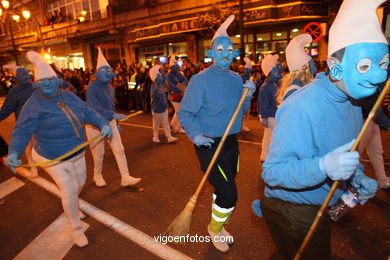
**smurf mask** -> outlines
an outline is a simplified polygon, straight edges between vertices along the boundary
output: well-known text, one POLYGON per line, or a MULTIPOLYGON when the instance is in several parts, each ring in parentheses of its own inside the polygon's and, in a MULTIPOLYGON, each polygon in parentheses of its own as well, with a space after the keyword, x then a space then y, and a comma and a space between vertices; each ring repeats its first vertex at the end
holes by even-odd
POLYGON ((40 80, 34 82, 33 84, 43 96, 48 97, 53 97, 57 93, 58 87, 62 82, 62 80, 56 77, 47 77, 40 80))
POLYGON ((116 75, 109 66, 101 66, 94 74, 98 79, 99 80, 104 83, 109 83, 116 75))
POLYGON ((207 55, 213 58, 215 64, 219 67, 225 70, 228 70, 233 59, 234 58, 239 56, 239 51, 237 50, 233 50, 233 44, 230 38, 225 36, 223 36, 215 38, 212 44, 212 49, 208 51, 207 55))
POLYGON ((21 84, 25 84, 29 82, 32 77, 33 76, 27 73, 29 72, 25 69, 23 68, 18 68, 16 71, 15 79, 21 84))
POLYGON ((331 78, 337 81, 336 85, 345 93, 352 98, 358 99, 372 95, 375 92, 378 85, 386 80, 387 76, 387 69, 389 62, 388 45, 384 43, 371 43, 363 42, 350 45, 346 47, 344 55, 341 62, 338 61, 334 58, 329 58, 328 63, 331 78))

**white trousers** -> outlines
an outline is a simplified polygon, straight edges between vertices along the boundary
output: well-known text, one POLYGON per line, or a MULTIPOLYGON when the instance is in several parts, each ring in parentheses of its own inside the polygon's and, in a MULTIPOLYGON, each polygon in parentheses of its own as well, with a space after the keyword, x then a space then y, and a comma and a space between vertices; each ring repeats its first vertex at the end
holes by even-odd
POLYGON ((162 124, 166 137, 169 138, 171 137, 171 134, 168 119, 168 112, 166 109, 166 111, 162 113, 158 113, 152 112, 153 120, 153 136, 156 138, 160 137, 159 136, 159 128, 160 124, 162 124))
MULTIPOLYGON (((79 209, 79 199, 78 197, 85 183, 86 177, 86 172, 85 153, 82 153, 68 160, 59 162, 51 165, 42 167, 51 177, 59 188, 61 196, 61 200, 64 212, 71 226, 72 230, 76 230, 81 228, 80 214, 79 209)), ((40 155, 33 148, 32 157, 35 162, 39 163, 50 160, 40 155)))
MULTIPOLYGON (((272 140, 272 132, 275 126, 275 118, 271 117, 269 117, 268 120, 268 128, 264 127, 264 131, 262 141, 262 145, 260 159, 261 161, 265 161, 267 158, 269 150, 272 140)), ((259 115, 260 122, 261 124, 261 118, 259 115)))
MULTIPOLYGON (((28 144, 25 149, 25 154, 27 158, 28 164, 34 164, 35 162, 32 158, 32 152, 35 142, 35 137, 33 136, 28 144)), ((30 172, 30 177, 37 177, 38 173, 38 171, 37 167, 31 167, 30 172)))
POLYGON ((180 103, 178 102, 173 102, 171 101, 172 104, 174 108, 175 112, 170 124, 173 128, 174 129, 177 131, 179 131, 181 128, 181 126, 178 120, 177 113, 179 111, 180 107, 180 103))
POLYGON ((367 148, 367 152, 371 162, 375 170, 379 182, 386 180, 386 174, 384 166, 383 153, 383 149, 379 126, 375 123, 371 121, 359 145, 359 151, 361 155, 366 147, 367 148))
MULTIPOLYGON (((109 124, 112 129, 112 136, 107 141, 111 148, 115 157, 119 170, 119 171, 122 176, 129 175, 129 173, 126 156, 124 150, 124 149, 118 129, 116 120, 111 120, 109 124)), ((100 137, 91 143, 90 147, 93 158, 94 164, 94 174, 97 175, 102 174, 104 153, 105 153, 104 140, 100 137)), ((86 134, 88 139, 91 139, 97 135, 101 132, 99 129, 94 127, 90 125, 86 125, 86 134)))

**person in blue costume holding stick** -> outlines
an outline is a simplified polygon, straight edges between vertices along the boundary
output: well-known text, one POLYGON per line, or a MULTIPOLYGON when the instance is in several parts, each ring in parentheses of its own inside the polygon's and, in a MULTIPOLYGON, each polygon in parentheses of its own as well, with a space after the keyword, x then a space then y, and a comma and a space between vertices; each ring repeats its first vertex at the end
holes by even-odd
MULTIPOLYGON (((86 102, 104 118, 108 121, 113 131, 112 138, 107 140, 112 150, 118 165, 119 170, 121 177, 121 186, 123 187, 136 185, 142 179, 130 176, 127 161, 118 126, 116 120, 126 119, 127 115, 120 114, 115 112, 115 92, 112 86, 109 84, 116 74, 112 70, 102 53, 100 47, 98 47, 98 51, 97 70, 95 74, 96 79, 89 84, 86 93, 86 102)), ((94 162, 94 174, 93 179, 97 187, 105 187, 107 184, 102 175, 104 154, 104 141, 101 137, 90 143, 90 147, 94 162)), ((98 129, 89 125, 86 128, 87 139, 92 139, 98 133, 98 129)))
MULTIPOLYGON (((244 63, 245 61, 244 70, 242 74, 240 74, 244 85, 248 80, 249 82, 249 80, 253 81, 253 77, 251 77, 252 64, 250 58, 248 57, 244 57, 244 63)), ((248 127, 249 113, 250 107, 248 107, 248 110, 244 113, 243 117, 242 126, 242 130, 248 132, 251 130, 248 127)))
POLYGON ((278 54, 274 55, 269 54, 264 57, 261 64, 261 67, 265 76, 267 77, 260 89, 257 103, 258 107, 259 120, 264 127, 264 131, 262 141, 262 145, 260 159, 261 161, 265 161, 268 155, 270 145, 272 141, 272 132, 274 128, 275 124, 275 115, 277 110, 276 97, 279 88, 280 82, 284 68, 282 64, 278 63, 278 54))
MULTIPOLYGON (((62 81, 56 75, 54 71, 41 55, 33 51, 28 51, 27 56, 28 60, 34 65, 35 73, 35 86, 37 90, 30 97, 24 105, 19 115, 12 137, 7 158, 7 164, 13 169, 21 164, 20 158, 32 135, 36 135, 36 141, 32 153, 33 160, 38 163, 54 159, 67 153, 79 145, 85 142, 84 125, 88 123, 99 127, 103 138, 111 136, 111 129, 106 120, 101 117, 84 102, 75 95, 65 90, 58 88, 62 81)), ((59 188, 64 211, 71 227, 71 237, 74 243, 80 247, 88 246, 88 240, 83 231, 80 219, 81 213, 79 209, 78 198, 86 179, 85 148, 81 150, 59 161, 43 167, 46 172, 51 176, 59 188)))
POLYGON ((237 199, 237 189, 235 181, 236 174, 239 170, 239 153, 237 135, 241 128, 242 116, 249 107, 251 97, 255 89, 253 80, 243 85, 240 75, 229 70, 233 58, 239 56, 239 50, 233 50, 233 44, 226 31, 228 27, 234 19, 234 15, 230 15, 220 27, 215 34, 211 42, 211 50, 208 50, 208 56, 213 58, 214 62, 210 67, 191 77, 188 88, 185 93, 178 113, 179 121, 190 140, 194 143, 196 153, 200 162, 201 169, 205 172, 218 145, 232 115, 243 93, 243 87, 249 88, 245 103, 236 119, 219 156, 208 178, 209 183, 214 187, 211 221, 207 228, 208 232, 213 239, 213 245, 219 250, 226 253, 230 247, 225 241, 233 242, 231 237, 224 227, 229 221, 234 209, 237 199))
MULTIPOLYGON (((21 67, 12 64, 8 64, 3 67, 13 70, 14 72, 17 83, 13 88, 11 88, 6 97, 3 105, 0 111, 0 121, 6 119, 10 114, 14 113, 15 117, 15 120, 17 120, 20 112, 24 104, 34 91, 31 81, 32 77, 27 70, 21 67)), ((33 137, 27 146, 25 153, 29 164, 33 164, 31 156, 32 148, 34 144, 34 139, 33 137)), ((30 177, 35 177, 38 175, 38 171, 37 167, 31 167, 30 173, 30 177)))
MULTIPOLYGON (((375 195, 378 186, 376 181, 366 176, 357 151, 349 152, 363 125, 361 107, 355 104, 356 100, 372 95, 376 90, 378 85, 386 80, 389 61, 388 43, 381 29, 375 9, 385 0, 344 0, 329 32, 328 59, 329 74, 321 73, 309 84, 289 97, 280 107, 276 115, 276 125, 269 155, 263 166, 262 177, 265 183, 265 196, 261 204, 262 213, 279 253, 288 259, 293 258, 309 229, 333 182, 339 180, 340 184, 328 205, 333 206, 346 189, 349 183, 358 191, 360 203, 363 204, 375 195)), ((331 259, 331 223, 328 215, 324 215, 308 246, 302 255, 302 259, 331 259)))

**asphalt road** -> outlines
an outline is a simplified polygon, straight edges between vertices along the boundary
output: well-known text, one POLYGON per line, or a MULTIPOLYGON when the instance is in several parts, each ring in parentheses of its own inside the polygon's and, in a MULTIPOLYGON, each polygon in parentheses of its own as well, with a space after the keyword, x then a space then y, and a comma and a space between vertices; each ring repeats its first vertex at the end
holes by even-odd
MULTIPOLYGON (((185 135, 177 135, 180 141, 176 144, 165 144, 162 130, 159 135, 163 143, 159 144, 152 143, 151 114, 143 114, 126 121, 122 126, 122 138, 132 176, 143 177, 142 182, 135 188, 120 188, 120 176, 113 155, 107 144, 104 165, 104 177, 109 185, 103 188, 97 188, 92 181, 92 159, 89 149, 86 153, 87 167, 87 180, 80 197, 93 205, 152 237, 162 234, 173 219, 180 213, 200 182, 202 176, 192 144, 185 135)), ((260 179, 261 165, 259 159, 262 128, 255 117, 251 116, 249 124, 251 131, 239 134, 241 159, 240 170, 237 179, 239 199, 228 229, 235 239, 234 245, 227 254, 220 253, 209 243, 188 243, 184 245, 167 244, 168 246, 194 259, 268 259, 273 255, 274 247, 263 219, 257 218, 251 211, 251 202, 260 197, 263 190, 263 184, 260 179)), ((0 260, 12 259, 28 246, 37 236, 62 214, 60 199, 23 177, 16 176, 24 185, 0 200, 0 260)), ((332 254, 334 259, 387 259, 390 254, 390 209, 390 190, 379 190, 376 197, 363 206, 358 206, 333 226, 332 254)), ((121 235, 87 215, 84 221, 90 226, 86 233, 91 245, 81 249, 74 245, 62 259, 159 259, 156 255, 121 235)), ((206 184, 199 198, 193 214, 190 235, 207 235, 206 227, 209 222, 212 187, 206 184)), ((0 123, 0 133, 8 142, 14 124, 13 117, 0 123)), ((0 166, 0 184, 15 176, 6 166, 0 166)), ((382 132, 386 162, 390 156, 390 141, 388 133, 382 132)), ((369 163, 364 163, 369 176, 374 176, 373 169, 369 163)), ((41 168, 38 175, 52 182, 50 177, 41 168)))

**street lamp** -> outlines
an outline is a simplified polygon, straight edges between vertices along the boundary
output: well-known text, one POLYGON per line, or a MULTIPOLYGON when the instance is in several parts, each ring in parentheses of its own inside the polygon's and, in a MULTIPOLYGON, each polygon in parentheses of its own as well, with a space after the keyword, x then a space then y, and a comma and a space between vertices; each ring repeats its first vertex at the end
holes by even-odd
POLYGON ((8 9, 10 4, 9 1, 5 0, 2 0, 1 2, 3 7, 5 8, 3 9, 8 9))
POLYGON ((22 16, 27 20, 31 17, 31 15, 30 11, 26 10, 23 10, 22 12, 22 16))

